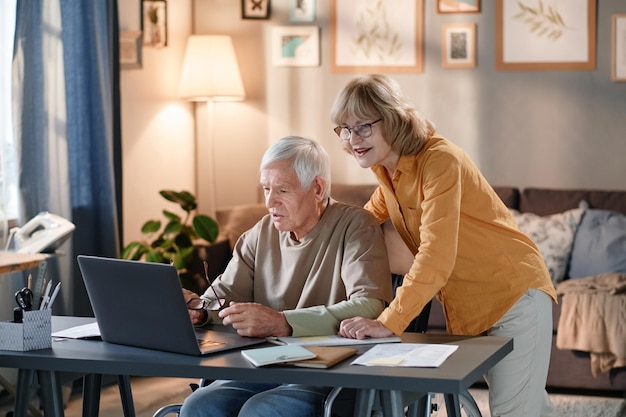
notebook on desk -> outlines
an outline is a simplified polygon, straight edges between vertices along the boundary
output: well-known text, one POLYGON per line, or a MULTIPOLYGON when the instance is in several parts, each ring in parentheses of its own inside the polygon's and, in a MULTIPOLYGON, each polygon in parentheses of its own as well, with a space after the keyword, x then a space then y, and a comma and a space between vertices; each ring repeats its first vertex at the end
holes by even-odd
POLYGON ((220 351, 239 348, 265 342, 265 338, 251 338, 238 335, 230 326, 214 325, 197 329, 192 324, 182 292, 178 274, 174 266, 163 264, 79 255, 78 263, 100 332, 103 341, 113 343, 198 356, 220 351))

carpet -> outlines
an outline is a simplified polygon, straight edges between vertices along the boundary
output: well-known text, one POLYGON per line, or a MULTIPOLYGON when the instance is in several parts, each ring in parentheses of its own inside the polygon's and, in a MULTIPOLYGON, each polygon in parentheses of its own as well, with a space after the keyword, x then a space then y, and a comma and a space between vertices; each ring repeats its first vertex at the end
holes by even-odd
MULTIPOLYGON (((554 417, 626 417, 626 401, 622 398, 603 397, 588 395, 549 394, 550 398, 554 406, 554 417)), ((469 389, 481 411, 482 417, 491 417, 488 405, 488 391, 485 389, 469 389)))
MULTIPOLYGON (((188 383, 197 383, 198 379, 152 378, 140 378, 134 377, 131 382, 136 413, 136 417, 151 417, 156 410, 164 405, 181 402, 191 391, 188 383)), ((584 395, 549 394, 555 407, 555 417, 626 417, 626 401, 621 398, 604 397, 584 395)), ((119 393, 116 384, 103 389, 101 397, 100 417, 122 417, 122 411, 119 393)), ((491 417, 488 408, 488 392, 484 389, 471 389, 470 392, 476 401, 483 417, 491 417)), ((79 395, 75 395, 70 398, 65 411, 66 417, 80 417, 82 412, 82 402, 79 395)), ((431 417, 446 417, 445 408, 436 413, 432 413, 431 417)))

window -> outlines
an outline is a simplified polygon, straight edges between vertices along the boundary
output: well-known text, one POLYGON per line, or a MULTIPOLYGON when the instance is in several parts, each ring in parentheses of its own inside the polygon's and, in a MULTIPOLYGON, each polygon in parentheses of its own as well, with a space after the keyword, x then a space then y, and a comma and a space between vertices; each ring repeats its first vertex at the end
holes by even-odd
POLYGON ((1 231, 7 230, 9 220, 15 220, 18 214, 17 159, 16 149, 13 135, 12 118, 11 87, 11 72, 16 10, 16 0, 1 0, 0 5, 0 236, 3 240, 7 235, 1 231))

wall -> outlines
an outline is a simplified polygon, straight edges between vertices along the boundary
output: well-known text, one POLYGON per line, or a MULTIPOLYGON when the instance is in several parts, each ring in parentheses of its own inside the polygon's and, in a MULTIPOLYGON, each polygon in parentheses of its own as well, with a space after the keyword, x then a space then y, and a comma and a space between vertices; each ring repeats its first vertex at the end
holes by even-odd
MULTIPOLYGON (((193 132, 194 118, 203 124, 201 110, 176 98, 177 77, 186 37, 192 31, 201 34, 231 34, 239 60, 247 96, 243 103, 217 104, 213 134, 216 139, 217 207, 256 201, 259 159, 268 144, 287 134, 300 134, 318 139, 332 155, 334 181, 355 183, 374 182, 373 177, 339 149, 328 115, 334 96, 353 75, 331 73, 329 54, 329 0, 317 0, 317 20, 312 24, 321 28, 321 66, 312 68, 273 67, 271 60, 271 27, 289 24, 289 0, 273 0, 270 20, 241 20, 241 2, 232 0, 180 0, 168 3, 170 45, 160 50, 145 48, 143 70, 125 70, 122 75, 125 241, 135 239, 141 223, 152 213, 158 215, 163 205, 156 191, 167 186, 180 189, 194 186, 193 132)), ((610 81, 610 50, 611 14, 626 13, 626 4, 621 0, 598 1, 597 32, 597 63, 595 71, 514 71, 500 72, 495 70, 495 15, 492 1, 485 1, 479 14, 437 14, 434 0, 426 0, 424 12, 425 64, 423 73, 394 75, 407 94, 438 127, 439 131, 466 150, 493 184, 518 186, 626 189, 626 175, 621 163, 626 151, 626 84, 610 81), (477 67, 468 69, 445 69, 441 67, 441 24, 449 22, 472 22, 477 24, 477 67)), ((127 7, 138 9, 132 2, 120 2, 120 18, 127 7)))

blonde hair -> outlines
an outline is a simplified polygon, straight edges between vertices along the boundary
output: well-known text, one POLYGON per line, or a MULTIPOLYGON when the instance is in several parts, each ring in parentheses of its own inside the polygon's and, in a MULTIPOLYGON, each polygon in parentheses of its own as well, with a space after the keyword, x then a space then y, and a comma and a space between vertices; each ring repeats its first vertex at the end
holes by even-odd
POLYGON ((384 75, 378 74, 370 74, 357 77, 350 81, 337 96, 331 110, 330 117, 334 124, 343 125, 347 119, 354 118, 361 120, 383 118, 382 135, 394 151, 400 155, 413 155, 418 153, 424 145, 425 141, 435 133, 435 125, 423 116, 419 110, 402 94, 399 84, 394 80, 384 75))

